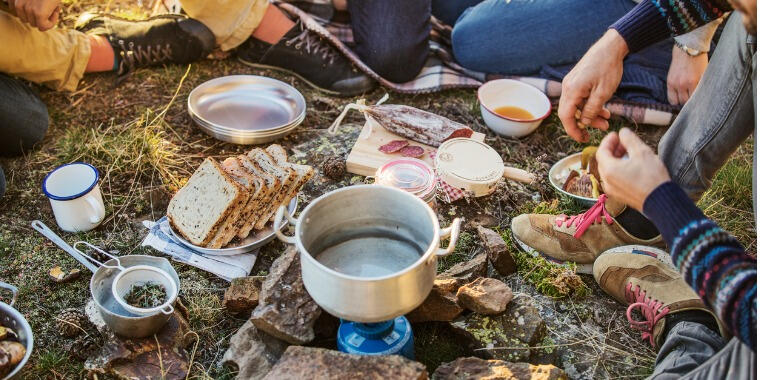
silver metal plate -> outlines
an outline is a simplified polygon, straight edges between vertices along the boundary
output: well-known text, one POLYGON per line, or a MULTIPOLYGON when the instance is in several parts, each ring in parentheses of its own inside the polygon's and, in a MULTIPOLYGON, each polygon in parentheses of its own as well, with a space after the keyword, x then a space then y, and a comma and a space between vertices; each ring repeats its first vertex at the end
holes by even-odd
POLYGON ((581 168, 581 157, 582 153, 579 152, 568 156, 562 159, 553 165, 548 174, 550 183, 554 187, 556 191, 573 199, 581 205, 592 206, 597 202, 597 199, 581 196, 564 191, 563 186, 571 170, 576 170, 581 168))
MULTIPOLYGON (((208 255, 225 256, 234 255, 252 252, 274 239, 275 235, 272 221, 259 231, 252 231, 246 239, 239 240, 235 245, 219 249, 213 249, 194 245, 186 240, 172 229, 171 231, 177 241, 194 251, 208 255)), ((292 216, 297 208, 298 200, 298 195, 291 200, 288 206, 288 213, 292 216)), ((283 229, 289 223, 283 223, 283 229)))

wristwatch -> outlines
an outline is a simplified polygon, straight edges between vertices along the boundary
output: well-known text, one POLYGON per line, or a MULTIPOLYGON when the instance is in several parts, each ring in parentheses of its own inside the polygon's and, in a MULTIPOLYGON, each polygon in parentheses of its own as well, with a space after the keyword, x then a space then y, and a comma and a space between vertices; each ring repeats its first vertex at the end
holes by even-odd
POLYGON ((694 57, 707 53, 693 48, 691 48, 681 43, 676 40, 674 40, 674 45, 683 51, 690 56, 694 57))

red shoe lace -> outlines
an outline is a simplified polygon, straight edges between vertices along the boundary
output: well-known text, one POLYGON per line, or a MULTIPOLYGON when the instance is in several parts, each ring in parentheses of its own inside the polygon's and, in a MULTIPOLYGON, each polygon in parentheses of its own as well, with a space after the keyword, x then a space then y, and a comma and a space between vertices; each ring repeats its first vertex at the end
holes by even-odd
POLYGON ((576 238, 580 238, 587 229, 593 224, 598 223, 602 223, 602 219, 608 224, 613 224, 613 219, 607 211, 605 207, 605 202, 607 198, 606 194, 601 194, 594 206, 582 214, 572 216, 568 216, 564 214, 559 215, 556 220, 557 227, 561 227, 564 222, 566 227, 568 227, 575 225, 577 228, 573 236, 576 238))
POLYGON ((628 283, 625 292, 625 296, 626 300, 629 304, 626 314, 627 319, 630 323, 631 327, 642 332, 642 340, 648 340, 653 347, 655 346, 654 335, 654 327, 660 319, 662 319, 669 311, 669 307, 664 307, 663 303, 646 296, 646 292, 637 285, 634 291, 632 283, 628 283), (635 308, 639 308, 639 310, 644 317, 644 321, 638 321, 633 319, 631 313, 635 308))

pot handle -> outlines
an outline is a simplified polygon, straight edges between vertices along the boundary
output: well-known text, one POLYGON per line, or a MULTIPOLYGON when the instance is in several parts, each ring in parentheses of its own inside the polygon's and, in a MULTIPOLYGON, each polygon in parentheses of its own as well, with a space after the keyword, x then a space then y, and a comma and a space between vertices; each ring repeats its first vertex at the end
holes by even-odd
POLYGON ((447 256, 454 252, 459 236, 461 225, 461 218, 455 218, 450 226, 446 228, 440 230, 440 238, 450 237, 449 243, 446 249, 439 248, 436 255, 440 257, 447 256))
POLYGON ((278 209, 275 218, 273 227, 276 235, 281 241, 287 244, 295 244, 296 238, 292 236, 288 236, 283 234, 281 230, 283 226, 282 222, 283 218, 287 218, 288 223, 292 225, 296 225, 297 219, 293 218, 287 211, 287 205, 281 205, 278 209))
POLYGON ((14 286, 4 282, 0 282, 0 288, 4 288, 12 292, 12 298, 9 304, 11 307, 15 304, 17 297, 18 293, 18 289, 14 286))

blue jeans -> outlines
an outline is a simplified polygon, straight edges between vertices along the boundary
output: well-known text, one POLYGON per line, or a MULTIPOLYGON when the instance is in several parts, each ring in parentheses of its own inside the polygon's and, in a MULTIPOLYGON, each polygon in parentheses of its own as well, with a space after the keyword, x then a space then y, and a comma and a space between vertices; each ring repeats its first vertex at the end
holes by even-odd
MULTIPOLYGON (((16 156, 31 148, 43 138, 48 128, 48 115, 47 108, 33 88, 27 83, 0 73, 0 156, 16 156)), ((0 168, 0 198, 5 193, 6 183, 2 168, 0 168)))
POLYGON ((463 12, 454 25, 452 40, 454 56, 461 65, 469 69, 492 74, 523 75, 535 74, 544 66, 559 66, 577 62, 594 42, 600 38, 611 25, 635 6, 635 2, 628 0, 485 0, 463 12))

